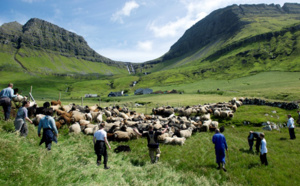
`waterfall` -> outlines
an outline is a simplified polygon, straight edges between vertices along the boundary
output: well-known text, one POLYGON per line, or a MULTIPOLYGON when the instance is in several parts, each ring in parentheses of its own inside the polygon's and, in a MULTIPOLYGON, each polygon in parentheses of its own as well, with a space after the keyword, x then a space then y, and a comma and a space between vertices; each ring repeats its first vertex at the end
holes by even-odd
POLYGON ((128 64, 126 66, 129 73, 130 74, 131 74, 128 64))
POLYGON ((132 73, 135 74, 135 71, 132 64, 131 65, 132 73))

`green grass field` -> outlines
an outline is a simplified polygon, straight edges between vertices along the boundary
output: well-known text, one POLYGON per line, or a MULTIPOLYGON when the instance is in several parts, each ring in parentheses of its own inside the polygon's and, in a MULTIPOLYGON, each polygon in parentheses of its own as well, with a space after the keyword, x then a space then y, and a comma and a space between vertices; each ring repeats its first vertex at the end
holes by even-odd
MULTIPOLYGON (((229 148, 227 159, 227 173, 216 169, 214 147, 211 141, 213 133, 207 132, 197 133, 187 140, 183 146, 161 145, 161 158, 158 164, 150 164, 147 147, 147 140, 143 138, 126 142, 111 142, 112 148, 109 152, 109 165, 112 169, 106 170, 96 166, 96 156, 93 151, 92 136, 68 134, 67 126, 60 130, 59 140, 58 144, 54 144, 51 152, 47 152, 43 145, 38 147, 39 139, 37 133, 37 127, 29 124, 29 134, 26 139, 14 133, 13 122, 6 122, 0 121, 0 185, 7 185, 131 185, 299 185, 300 177, 294 175, 299 169, 300 162, 299 157, 300 151, 298 147, 300 144, 299 139, 289 140, 288 130, 284 127, 279 131, 265 131, 268 151, 269 166, 261 166, 259 156, 248 151, 247 135, 250 130, 257 131, 262 131, 262 127, 236 125, 232 129, 232 123, 237 124, 244 120, 255 122, 270 120, 271 111, 276 110, 279 118, 272 122, 286 122, 286 114, 291 113, 296 119, 296 110, 288 111, 271 107, 249 106, 241 106, 232 121, 221 121, 221 125, 225 125, 225 135, 229 148), (115 154, 112 150, 121 144, 130 145, 132 152, 115 154), (269 116, 265 116, 267 112, 269 116)), ((300 130, 296 127, 296 137, 300 130)))

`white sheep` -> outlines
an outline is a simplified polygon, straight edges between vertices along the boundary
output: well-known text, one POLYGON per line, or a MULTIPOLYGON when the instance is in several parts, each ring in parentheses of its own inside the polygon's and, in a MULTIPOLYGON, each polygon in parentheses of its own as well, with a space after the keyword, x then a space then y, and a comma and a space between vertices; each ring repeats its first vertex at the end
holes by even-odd
POLYGON ((78 134, 82 131, 81 130, 79 123, 74 123, 76 124, 72 124, 69 128, 69 132, 72 133, 78 134))
POLYGON ((193 129, 193 128, 190 127, 186 130, 181 130, 180 132, 180 136, 183 137, 187 138, 191 137, 193 129))
POLYGON ((174 137, 173 135, 173 143, 176 145, 181 145, 181 147, 184 143, 186 139, 187 138, 183 137, 180 138, 175 135, 174 137))

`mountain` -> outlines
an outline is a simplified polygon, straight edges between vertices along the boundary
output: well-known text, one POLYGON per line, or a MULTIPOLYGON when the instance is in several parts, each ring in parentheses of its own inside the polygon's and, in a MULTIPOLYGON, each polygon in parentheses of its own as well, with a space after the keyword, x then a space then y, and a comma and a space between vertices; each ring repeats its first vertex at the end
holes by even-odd
MULTIPOLYGON (((89 47, 83 37, 68 31, 44 20, 34 18, 31 19, 24 25, 14 22, 3 24, 0 28, 0 47, 2 53, 6 53, 13 54, 15 62, 10 60, 11 65, 19 64, 18 67, 22 67, 23 69, 32 73, 50 73, 55 74, 72 73, 91 74, 89 73, 112 74, 121 73, 126 73, 126 69, 124 63, 114 61, 99 54, 89 47)), ((5 62, 4 66, 8 64, 5 62)))

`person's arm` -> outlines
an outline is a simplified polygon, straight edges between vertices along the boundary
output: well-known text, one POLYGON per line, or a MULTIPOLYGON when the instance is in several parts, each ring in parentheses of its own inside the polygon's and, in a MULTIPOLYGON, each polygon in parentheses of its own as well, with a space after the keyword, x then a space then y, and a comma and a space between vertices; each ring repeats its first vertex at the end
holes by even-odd
POLYGON ((14 95, 14 91, 15 90, 11 89, 10 94, 10 98, 18 97, 16 96, 19 94, 14 95))
POLYGON ((162 132, 163 135, 167 130, 169 128, 167 124, 166 127, 162 132))
POLYGON ((140 136, 142 136, 141 132, 140 134, 139 131, 138 132, 136 128, 132 129, 134 130, 134 132, 140 136))
POLYGON ((50 124, 53 126, 51 126, 55 133, 58 138, 58 131, 56 127, 54 119, 51 117, 50 122, 50 124))
POLYGON ((224 142, 226 151, 228 151, 228 148, 225 136, 224 138, 224 142))
POLYGON ((31 119, 27 117, 24 118, 32 124, 33 123, 31 119))
POLYGON ((94 135, 93 139, 93 143, 95 146, 96 141, 96 137, 94 135))
POLYGON ((110 150, 111 148, 111 147, 106 137, 104 137, 105 142, 108 146, 110 150))

